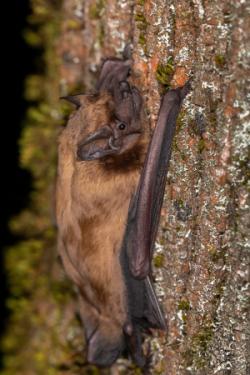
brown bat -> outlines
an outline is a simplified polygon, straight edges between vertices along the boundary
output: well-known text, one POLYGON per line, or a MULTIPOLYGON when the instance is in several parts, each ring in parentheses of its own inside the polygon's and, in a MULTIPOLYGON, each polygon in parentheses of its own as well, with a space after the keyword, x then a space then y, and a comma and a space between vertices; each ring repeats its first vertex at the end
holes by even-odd
POLYGON ((89 362, 101 366, 110 366, 126 349, 130 352, 136 364, 142 368, 146 366, 147 359, 142 350, 142 332, 149 328, 166 329, 166 323, 155 293, 152 281, 151 263, 160 214, 176 121, 183 100, 190 88, 189 82, 181 88, 170 90, 164 95, 160 109, 157 124, 150 143, 147 121, 144 113, 142 98, 137 88, 130 83, 129 78, 131 60, 108 59, 103 65, 95 93, 90 95, 78 95, 65 98, 76 105, 77 109, 70 117, 67 126, 60 135, 57 188, 56 199, 57 203, 58 247, 66 272, 79 289, 80 315, 84 325, 87 344, 87 358, 89 362))

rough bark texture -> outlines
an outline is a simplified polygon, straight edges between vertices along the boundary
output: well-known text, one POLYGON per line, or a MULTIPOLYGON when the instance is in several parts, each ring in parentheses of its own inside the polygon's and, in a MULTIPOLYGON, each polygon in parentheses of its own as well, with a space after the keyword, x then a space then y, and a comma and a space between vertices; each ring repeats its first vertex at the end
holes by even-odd
POLYGON ((38 102, 32 106, 22 140, 22 163, 33 172, 35 192, 32 197, 32 206, 12 222, 12 229, 27 236, 18 249, 9 249, 6 262, 10 275, 10 284, 15 297, 9 300, 12 317, 2 345, 6 353, 4 374, 140 374, 128 360, 121 359, 111 369, 101 370, 85 365, 82 353, 84 346, 80 327, 74 317, 74 297, 64 297, 64 277, 56 261, 54 241, 55 237, 51 228, 48 204, 55 166, 55 140, 58 133, 58 125, 63 122, 62 110, 57 103, 58 96, 92 89, 95 82, 97 70, 102 57, 120 56, 127 42, 133 43, 134 69, 137 73, 139 87, 143 93, 151 127, 154 127, 163 87, 182 85, 189 76, 193 76, 193 90, 186 100, 178 122, 160 227, 154 260, 157 289, 168 318, 168 334, 154 332, 152 343, 152 374, 180 375, 189 374, 219 374, 246 375, 250 371, 247 361, 249 337, 249 326, 247 316, 248 267, 247 256, 249 233, 248 179, 249 175, 249 104, 247 100, 249 69, 247 62, 247 43, 250 24, 247 15, 248 2, 227 0, 157 0, 153 1, 75 0, 33 0, 33 23, 39 26, 38 31, 29 31, 27 37, 33 45, 38 37, 45 47, 44 60, 47 68, 44 77, 31 77, 27 84, 27 97, 38 102), (27 278, 33 279, 35 268, 40 281, 31 281, 32 287, 24 283, 27 278), (28 271, 23 269, 28 261, 28 271), (34 253, 38 254, 32 264, 34 253), (24 286, 20 287, 20 276, 24 286), (17 272, 16 263, 20 265, 17 272))

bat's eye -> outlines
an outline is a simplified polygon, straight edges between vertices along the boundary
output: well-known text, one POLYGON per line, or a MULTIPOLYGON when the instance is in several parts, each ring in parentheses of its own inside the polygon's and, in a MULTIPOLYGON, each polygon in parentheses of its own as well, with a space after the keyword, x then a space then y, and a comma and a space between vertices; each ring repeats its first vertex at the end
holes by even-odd
POLYGON ((118 127, 120 131, 121 130, 124 130, 126 127, 127 126, 123 123, 119 123, 118 127))

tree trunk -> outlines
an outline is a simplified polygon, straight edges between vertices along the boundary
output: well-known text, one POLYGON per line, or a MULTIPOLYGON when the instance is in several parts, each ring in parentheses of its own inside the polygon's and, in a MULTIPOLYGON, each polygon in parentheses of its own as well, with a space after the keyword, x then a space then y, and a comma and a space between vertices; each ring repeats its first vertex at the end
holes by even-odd
POLYGON ((31 170, 34 177, 34 190, 29 208, 11 222, 12 230, 22 234, 24 240, 7 252, 6 261, 12 295, 7 302, 12 314, 3 342, 5 353, 5 374, 42 374, 140 374, 129 360, 120 359, 111 369, 99 370, 86 364, 82 353, 84 346, 81 327, 74 316, 75 298, 56 259, 55 234, 51 227, 51 212, 49 198, 52 194, 56 159, 56 141, 59 125, 63 123, 67 110, 66 104, 58 105, 58 97, 70 93, 87 92, 93 88, 102 57, 121 56, 126 43, 132 43, 134 65, 152 129, 155 124, 162 91, 181 85, 191 76, 193 89, 185 101, 177 126, 154 260, 156 288, 168 318, 168 334, 155 331, 150 341, 152 348, 152 374, 180 375, 189 374, 218 374, 247 375, 247 345, 249 338, 247 315, 247 290, 248 286, 247 249, 249 215, 248 196, 248 137, 250 112, 247 103, 247 44, 249 25, 247 14, 247 1, 199 0, 141 0, 135 1, 115 0, 33 0, 33 14, 30 21, 33 26, 26 33, 27 41, 44 47, 45 72, 27 79, 26 97, 37 102, 30 107, 21 142, 21 164, 31 170))

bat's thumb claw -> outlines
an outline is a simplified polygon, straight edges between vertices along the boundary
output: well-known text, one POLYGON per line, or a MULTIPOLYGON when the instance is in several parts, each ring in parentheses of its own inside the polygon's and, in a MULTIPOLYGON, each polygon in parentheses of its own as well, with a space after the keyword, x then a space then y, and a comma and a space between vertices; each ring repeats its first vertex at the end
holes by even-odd
POLYGON ((147 375, 151 374, 151 371, 153 356, 150 343, 149 341, 146 348, 145 359, 145 364, 143 368, 143 375, 147 375))
POLYGON ((123 53, 123 59, 126 60, 130 60, 132 58, 133 46, 131 43, 127 43, 125 46, 123 53))
POLYGON ((188 93, 192 90, 192 86, 191 83, 192 79, 190 78, 181 89, 180 93, 182 101, 185 98, 188 93))

